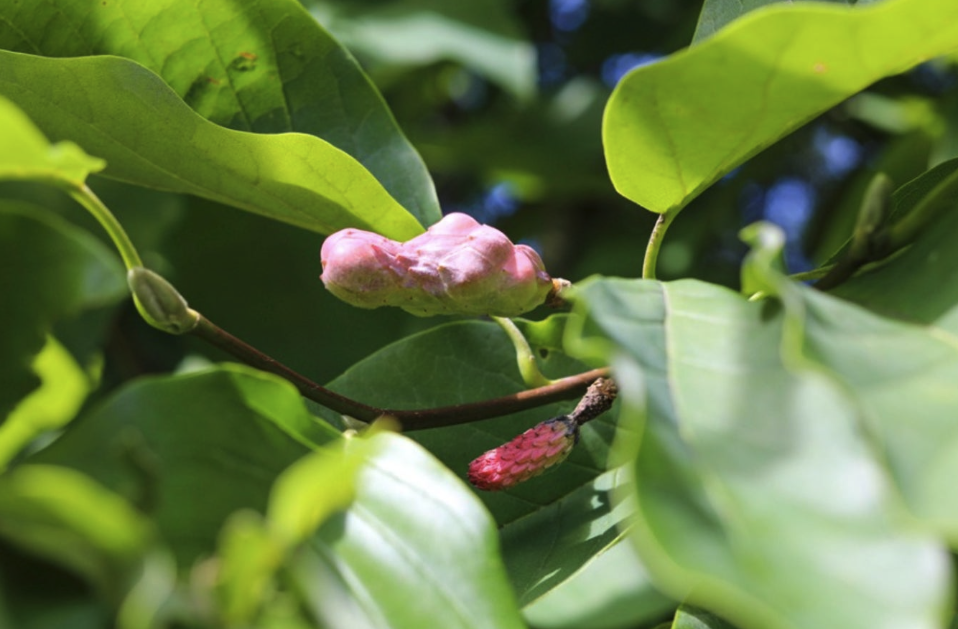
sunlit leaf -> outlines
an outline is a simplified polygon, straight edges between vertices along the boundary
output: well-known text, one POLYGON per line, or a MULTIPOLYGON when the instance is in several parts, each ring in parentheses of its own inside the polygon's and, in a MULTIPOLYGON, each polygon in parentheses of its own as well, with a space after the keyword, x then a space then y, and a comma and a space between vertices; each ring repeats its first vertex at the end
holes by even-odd
POLYGON ((336 433, 309 415, 292 384, 240 366, 225 366, 194 374, 146 379, 127 385, 105 403, 75 421, 61 438, 29 460, 68 466, 84 472, 110 488, 126 496, 154 521, 182 566, 189 566, 199 556, 212 553, 223 521, 232 513, 243 508, 265 512, 270 488, 281 471, 319 445, 335 438, 336 433))
MULTIPOLYGON (((438 204, 430 177, 417 153, 403 136, 383 100, 351 56, 293 0, 238 4, 227 0, 207 0, 200 4, 186 0, 156 0, 146 3, 135 0, 47 0, 43 2, 15 2, 0 4, 0 48, 49 57, 116 55, 131 59, 159 74, 188 105, 209 121, 234 129, 261 133, 300 132, 318 136, 355 158, 378 178, 382 185, 424 225, 439 220, 438 204)), ((111 164, 106 174, 125 178, 116 161, 127 156, 104 150, 100 155, 111 164)), ((38 77, 32 77, 62 103, 76 97, 56 90, 38 77)), ((103 107, 96 98, 110 99, 108 94, 91 94, 90 110, 103 107)), ((181 154, 200 148, 187 145, 188 136, 177 148, 181 154)), ((130 122, 138 124, 153 117, 146 114, 130 122)), ((96 152, 93 145, 81 142, 89 150, 96 152)), ((49 121, 40 120, 45 131, 49 121)), ((58 138, 75 139, 67 133, 58 138)), ((227 145, 222 150, 237 150, 227 145)))
POLYGON ((19 402, 0 427, 0 470, 32 439, 45 431, 61 427, 76 415, 91 389, 91 378, 77 363, 71 354, 53 336, 48 336, 44 346, 33 362, 32 370, 41 379, 41 386, 19 402))
POLYGON ((511 629, 524 626, 499 555, 494 523, 472 492, 444 466, 412 441, 386 432, 370 440, 379 446, 359 475, 355 501, 344 514, 328 521, 296 560, 291 572, 310 612, 325 626, 418 629, 422 627, 511 629))
POLYGON ((358 161, 322 139, 299 134, 263 135, 225 129, 202 118, 182 102, 156 75, 134 62, 111 57, 57 59, 0 51, 0 92, 24 110, 49 137, 69 139, 108 160, 107 175, 129 182, 165 190, 195 194, 326 234, 348 226, 370 229, 398 239, 410 238, 423 230, 418 221, 397 203, 358 161))
POLYGON ((0 179, 51 181, 63 180, 81 184, 89 174, 102 170, 105 164, 102 160, 86 155, 79 147, 69 142, 60 142, 52 146, 26 115, 14 104, 0 94, 0 126, 5 130, 0 139, 0 179))
POLYGON ((657 213, 678 209, 739 164, 829 108, 881 78, 901 72, 929 58, 958 48, 958 6, 950 0, 889 0, 875 6, 859 8, 809 4, 774 6, 745 16, 706 41, 661 62, 634 70, 619 83, 607 106, 602 128, 610 176, 620 194, 657 213))
POLYGON ((83 474, 67 468, 41 465, 24 465, 0 478, 0 534, 23 548, 66 566, 89 578, 108 595, 115 597, 123 594, 142 555, 147 551, 153 536, 152 527, 134 508, 119 496, 105 489, 83 474))
MULTIPOLYGON (((634 467, 635 493, 639 512, 632 531, 657 584, 678 597, 707 607, 746 629, 762 627, 784 628, 909 626, 938 627, 945 605, 951 571, 944 550, 932 536, 909 529, 899 517, 902 505, 857 422, 863 410, 836 379, 796 353, 801 341, 777 303, 751 302, 725 289, 695 281, 667 283, 637 280, 596 279, 579 288, 576 300, 589 312, 582 333, 611 359, 623 401, 623 418, 642 434, 634 467)), ((875 353, 858 365, 863 370, 882 362, 875 353)), ((841 304, 835 303, 834 317, 843 317, 841 304)), ((621 439, 640 441, 626 432, 621 439)))
MULTIPOLYGON (((702 7, 695 33, 693 37, 693 45, 709 37, 729 23, 747 13, 763 7, 780 3, 790 3, 792 0, 705 0, 702 7)), ((819 0, 817 1, 849 5, 863 5, 878 1, 879 0, 819 0)))

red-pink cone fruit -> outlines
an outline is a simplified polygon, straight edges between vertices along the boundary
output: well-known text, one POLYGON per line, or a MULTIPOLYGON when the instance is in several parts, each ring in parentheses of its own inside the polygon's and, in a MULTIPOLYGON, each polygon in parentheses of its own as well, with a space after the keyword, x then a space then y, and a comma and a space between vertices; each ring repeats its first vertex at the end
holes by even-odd
POLYGON ((452 213, 415 238, 405 243, 398 243, 375 234, 354 229, 340 231, 328 237, 322 248, 323 281, 331 292, 348 303, 363 308, 373 308, 384 305, 398 306, 411 313, 421 316, 444 314, 518 316, 542 304, 553 289, 553 283, 537 253, 527 245, 514 245, 500 230, 480 224, 466 214, 452 213))
POLYGON ((578 439, 579 428, 577 422, 569 416, 561 416, 540 423, 503 445, 487 452, 471 462, 468 473, 469 482, 480 490, 493 491, 506 489, 540 474, 567 457, 578 439))

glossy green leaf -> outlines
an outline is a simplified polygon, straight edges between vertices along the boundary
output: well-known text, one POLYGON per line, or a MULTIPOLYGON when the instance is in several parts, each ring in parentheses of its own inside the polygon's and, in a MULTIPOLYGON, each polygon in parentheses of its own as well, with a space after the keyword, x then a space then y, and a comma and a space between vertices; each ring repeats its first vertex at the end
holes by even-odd
POLYGON ((325 234, 349 226, 373 230, 397 239, 406 239, 423 231, 418 221, 398 204, 359 162, 334 146, 318 138, 298 134, 262 135, 224 129, 193 113, 161 79, 135 62, 111 57, 57 59, 0 51, 0 92, 25 110, 49 138, 68 138, 108 160, 107 174, 117 179, 159 189, 198 195, 325 234))
POLYGON ((33 372, 41 379, 41 385, 20 401, 0 427, 0 471, 34 438, 45 431, 61 427, 75 417, 92 387, 91 378, 77 363, 73 356, 53 336, 48 336, 42 350, 37 355, 31 367, 33 372))
POLYGON ((312 537, 318 527, 335 512, 348 506, 355 494, 356 474, 372 452, 368 439, 351 439, 345 443, 338 441, 298 460, 278 476, 271 490, 266 520, 253 511, 238 511, 228 520, 220 536, 218 560, 219 564, 216 593, 221 615, 227 625, 249 625, 275 605, 275 574, 292 549, 312 537))
MULTIPOLYGON (((0 4, 0 48, 49 57, 116 55, 131 59, 155 72, 200 115, 217 124, 240 130, 261 133, 300 132, 318 136, 360 161, 423 225, 437 221, 440 214, 435 192, 424 163, 400 131, 386 105, 353 58, 293 0, 238 4, 229 0, 209 0, 199 4, 185 0, 157 0, 145 3, 134 0, 45 0, 41 2, 16 2, 0 4)), ((108 160, 110 168, 105 174, 125 179, 124 172, 115 170, 126 156, 81 142, 85 147, 108 160)), ((210 160, 201 147, 191 146, 187 135, 176 148, 179 155, 195 149, 195 160, 210 160)), ((36 82, 53 91, 48 95, 61 102, 72 98, 37 77, 36 82)), ((113 97, 91 90, 91 110, 104 106, 99 100, 113 97)), ((147 113, 129 122, 137 125, 152 117, 147 113)), ((139 144, 155 141, 135 136, 129 138, 139 144)), ((296 181, 302 187, 315 174, 296 181)))
POLYGON ((0 309, 0 395, 0 418, 5 418, 15 404, 39 383, 31 368, 34 358, 42 350, 47 335, 54 323, 79 314, 84 310, 114 303, 126 294, 124 273, 119 261, 107 248, 88 234, 35 206, 0 200, 0 293, 6 306, 0 309))
POLYGON ((688 605, 683 605, 677 610, 670 629, 735 629, 734 627, 719 617, 705 610, 688 605))
MULTIPOLYGON (((958 390, 953 385, 958 375, 958 338, 922 327, 907 325, 882 318, 817 291, 796 285, 768 266, 754 254, 747 265, 753 268, 753 274, 765 276, 765 293, 779 295, 786 307, 786 326, 791 326, 791 337, 801 337, 804 344, 797 358, 827 370, 850 391, 893 479, 909 509, 929 527, 941 533, 954 544, 958 543, 958 501, 953 498, 952 483, 958 471, 949 453, 958 447, 958 428, 951 419, 958 404, 958 390)), ((782 243, 767 239, 765 249, 780 250, 782 243)), ((777 228, 765 226, 752 232, 778 232, 777 228)))
POLYGON ((499 555, 495 524, 474 494, 444 466, 411 440, 384 432, 370 439, 378 448, 358 475, 355 501, 345 513, 327 522, 295 561, 290 571, 309 611, 323 626, 416 629, 423 627, 510 629, 524 626, 499 555))
MULTIPOLYGON (((627 425, 641 431, 641 440, 625 432, 621 438, 639 446, 634 465, 635 494, 639 513, 632 530, 642 556, 659 585, 672 594, 716 612, 744 628, 939 627, 949 594, 950 568, 944 548, 930 535, 911 529, 901 517, 902 504, 857 420, 867 412, 835 377, 801 353, 801 314, 792 307, 788 317, 776 301, 752 302, 726 289, 695 281, 665 283, 597 278, 581 287, 576 298, 589 315, 582 321, 584 338, 611 359, 621 393, 627 425)), ((864 379, 871 365, 885 360, 857 339, 842 349, 857 350, 864 379)), ((830 299, 832 326, 852 308, 830 299)))
POLYGON ((84 181, 89 174, 102 170, 105 164, 102 160, 87 155, 75 144, 63 141, 52 146, 31 121, 18 107, 0 95, 0 126, 5 130, 0 140, 0 179, 29 180, 49 181, 54 180, 65 180, 78 184, 84 181))
POLYGON ((676 211, 733 168, 814 117, 881 78, 901 72, 926 59, 958 48, 958 6, 950 0, 889 0, 872 7, 856 8, 809 4, 770 7, 745 16, 700 45, 681 52, 661 62, 634 70, 618 84, 607 106, 602 128, 609 173, 619 193, 654 212, 676 211))
POLYGON ((424 65, 444 60, 458 62, 514 94, 518 98, 526 100, 534 94, 536 78, 536 51, 515 18, 513 4, 499 0, 487 0, 481 3, 449 2, 442 0, 395 0, 391 2, 367 5, 345 2, 313 2, 315 14, 350 50, 377 67, 393 68, 424 65))
MULTIPOLYGON (((616 523, 628 512, 614 506, 608 493, 614 485, 615 473, 600 475, 607 467, 615 413, 610 413, 584 425, 579 443, 568 459, 551 472, 502 492, 482 492, 478 494, 499 524, 506 563, 521 601, 528 602, 561 583, 617 537, 616 523)), ((363 360, 328 385, 336 391, 370 404, 402 408, 425 408, 477 401, 514 393, 525 389, 516 365, 514 349, 503 331, 495 323, 471 321, 440 326, 397 342, 363 360)), ((570 411, 575 402, 552 405, 486 421, 410 433, 410 437, 423 445, 457 475, 464 479, 470 461, 487 450, 503 444, 538 422, 570 411)), ((549 378, 586 370, 556 351, 539 363, 549 378)))
POLYGON ((310 416, 293 386, 278 378, 239 366, 226 365, 190 375, 152 378, 131 383, 94 410, 78 419, 61 438, 29 460, 73 467, 126 496, 153 519, 182 566, 189 566, 199 556, 211 553, 223 522, 235 511, 246 508, 262 512, 266 509, 268 493, 277 475, 316 446, 336 438, 336 433, 310 416))
MULTIPOLYGON (((958 284, 946 280, 958 274, 958 253, 952 245, 958 234, 958 215, 949 194, 942 199, 945 204, 943 214, 934 221, 934 227, 922 230, 911 246, 877 267, 863 271, 835 289, 834 294, 862 305, 885 316, 916 323, 933 325, 958 337, 958 284)), ((896 204, 896 216, 905 213, 926 195, 939 187, 949 185, 949 181, 958 181, 955 174, 958 160, 951 160, 933 169, 896 191, 895 198, 901 200, 901 204, 896 204)))
MULTIPOLYGON (((712 35, 726 25, 745 14, 763 7, 786 2, 791 3, 791 0, 705 0, 699 18, 692 42, 693 44, 698 43, 712 35)), ((819 0, 817 1, 849 5, 864 5, 878 0, 819 0)))
POLYGON ((0 478, 0 534, 25 549, 68 567, 87 577, 110 596, 117 597, 124 592, 142 555, 146 552, 152 540, 153 530, 149 523, 126 501, 77 471, 62 467, 42 465, 23 465, 0 478))
POLYGON ((646 569, 638 558, 632 545, 626 537, 621 537, 565 582, 523 608, 524 618, 537 629, 631 629, 638 626, 646 626, 649 622, 662 617, 675 607, 675 603, 656 590, 646 569))

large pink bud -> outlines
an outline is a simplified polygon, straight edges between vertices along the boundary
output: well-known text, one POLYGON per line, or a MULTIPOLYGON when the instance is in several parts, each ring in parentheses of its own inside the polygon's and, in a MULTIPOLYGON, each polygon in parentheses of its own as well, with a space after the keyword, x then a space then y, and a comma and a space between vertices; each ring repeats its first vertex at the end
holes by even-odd
POLYGON ((514 245, 501 231, 480 224, 466 214, 453 213, 448 215, 419 236, 402 244, 359 230, 345 230, 329 237, 323 247, 323 280, 329 290, 348 303, 367 308, 393 304, 419 316, 446 314, 517 316, 542 304, 553 289, 553 283, 537 253, 526 245, 514 245))
POLYGON ((401 281, 401 270, 396 261, 400 245, 394 241, 373 233, 355 229, 344 229, 329 236, 324 243, 321 252, 322 273, 321 278, 328 290, 341 299, 353 305, 363 308, 374 308, 385 305, 391 305, 391 299, 399 288, 401 281))

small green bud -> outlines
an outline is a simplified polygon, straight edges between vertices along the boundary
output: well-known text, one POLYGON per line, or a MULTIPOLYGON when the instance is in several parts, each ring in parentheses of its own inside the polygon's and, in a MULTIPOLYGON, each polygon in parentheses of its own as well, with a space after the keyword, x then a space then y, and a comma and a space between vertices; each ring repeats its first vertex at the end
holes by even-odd
POLYGON ((143 267, 134 267, 128 271, 128 282, 137 308, 144 320, 152 326, 167 333, 178 335, 187 333, 194 329, 199 321, 199 314, 188 307, 187 302, 170 283, 161 276, 143 267))

